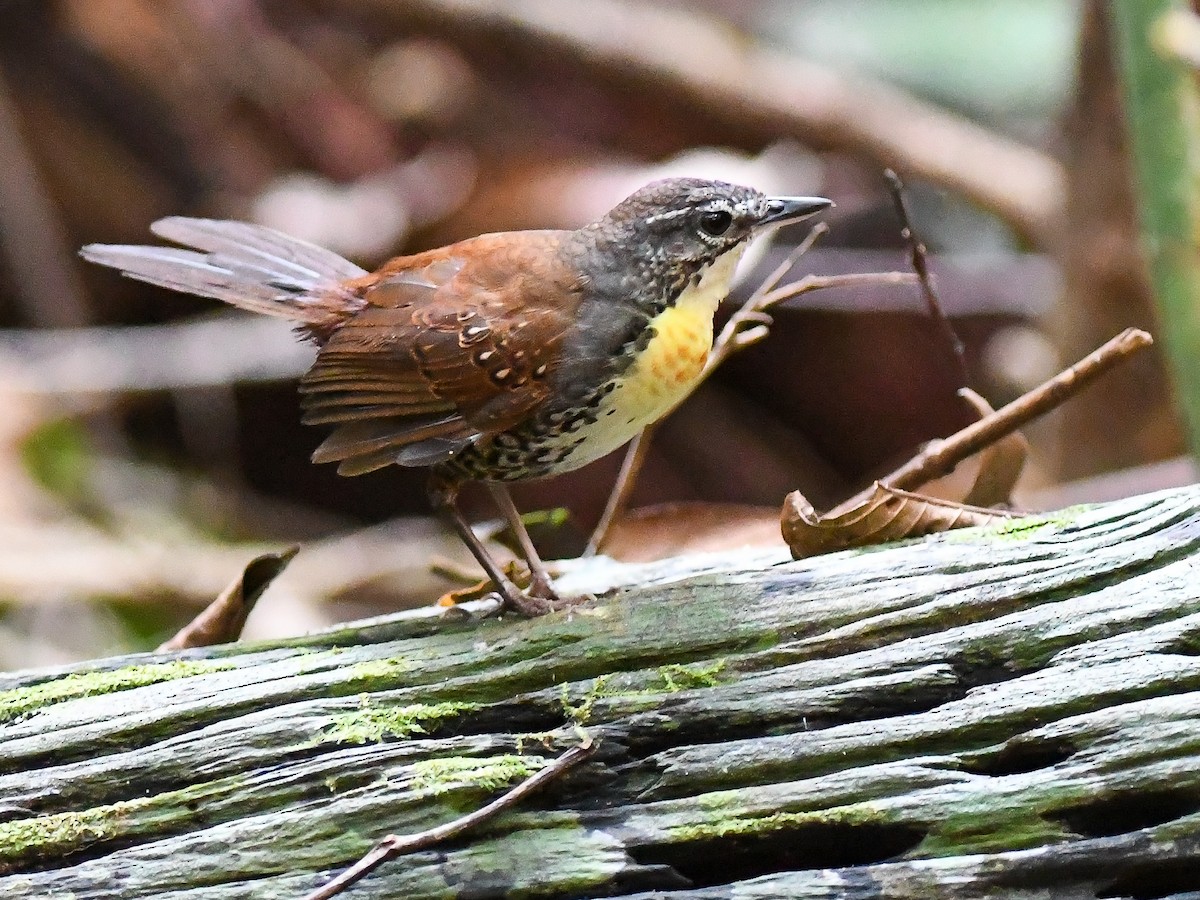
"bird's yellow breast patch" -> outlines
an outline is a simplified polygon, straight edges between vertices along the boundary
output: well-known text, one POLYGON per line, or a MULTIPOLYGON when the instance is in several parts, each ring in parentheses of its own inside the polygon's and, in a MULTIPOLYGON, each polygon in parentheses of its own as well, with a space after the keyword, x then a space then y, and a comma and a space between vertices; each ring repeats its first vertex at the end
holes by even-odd
POLYGON ((576 465, 599 458, 627 442, 645 427, 666 415, 696 387, 712 349, 714 316, 718 305, 727 294, 743 248, 739 247, 720 258, 705 272, 698 283, 684 291, 675 304, 654 317, 649 324, 655 335, 617 382, 616 387, 605 397, 594 424, 586 428, 589 439, 572 459, 576 465))
POLYGON ((678 304, 663 311, 650 322, 655 335, 627 371, 619 390, 622 395, 614 400, 627 417, 634 417, 646 424, 664 414, 694 387, 705 365, 713 341, 713 310, 699 299, 684 296, 678 304))
POLYGON ((742 254, 742 246, 720 258, 704 273, 698 284, 685 290, 674 305, 666 309, 649 322, 655 336, 626 372, 622 384, 614 393, 613 401, 619 409, 617 416, 633 423, 638 430, 662 417, 686 397, 697 384, 712 348, 714 315, 719 303, 728 293, 734 272, 742 254))

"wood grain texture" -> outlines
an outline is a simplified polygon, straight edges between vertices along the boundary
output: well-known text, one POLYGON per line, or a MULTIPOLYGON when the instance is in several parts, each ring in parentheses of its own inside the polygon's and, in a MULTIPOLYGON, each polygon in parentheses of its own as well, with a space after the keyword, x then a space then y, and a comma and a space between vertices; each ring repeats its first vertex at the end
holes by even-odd
POLYGON ((348 898, 549 896, 726 897, 1172 897, 1200 887, 1200 486, 1035 519, 793 563, 776 550, 689 557, 637 567, 597 560, 572 568, 560 586, 602 593, 593 607, 532 621, 479 621, 406 614, 278 644, 106 660, 68 670, 5 676, 0 683, 0 896, 196 900, 298 897, 358 856, 386 832, 410 833, 452 819, 527 776, 575 742, 579 723, 602 743, 595 758, 519 810, 506 814, 471 838, 395 860, 346 893, 348 898))

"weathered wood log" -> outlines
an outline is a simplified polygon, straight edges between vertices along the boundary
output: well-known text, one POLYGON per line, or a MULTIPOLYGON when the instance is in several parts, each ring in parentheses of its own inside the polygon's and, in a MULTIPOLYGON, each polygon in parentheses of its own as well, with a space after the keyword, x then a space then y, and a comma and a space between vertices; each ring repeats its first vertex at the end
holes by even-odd
POLYGON ((1200 888, 1200 486, 1013 523, 797 562, 763 551, 631 567, 595 562, 564 579, 601 594, 592 606, 534 621, 400 615, 279 644, 100 661, 67 671, 6 676, 0 686, 0 897, 11 898, 222 900, 301 897, 389 832, 413 832, 450 820, 518 782, 576 741, 579 725, 601 743, 596 755, 538 796, 461 840, 392 861, 347 892, 347 898, 490 897, 1169 897, 1200 888))

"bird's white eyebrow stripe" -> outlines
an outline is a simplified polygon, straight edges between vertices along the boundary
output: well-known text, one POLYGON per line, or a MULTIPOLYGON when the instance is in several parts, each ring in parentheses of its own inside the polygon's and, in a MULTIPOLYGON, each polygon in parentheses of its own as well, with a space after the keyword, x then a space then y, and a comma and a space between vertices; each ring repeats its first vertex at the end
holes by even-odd
POLYGON ((678 209, 657 214, 646 219, 647 224, 652 224, 660 221, 664 221, 676 218, 687 214, 691 210, 685 209, 678 209))

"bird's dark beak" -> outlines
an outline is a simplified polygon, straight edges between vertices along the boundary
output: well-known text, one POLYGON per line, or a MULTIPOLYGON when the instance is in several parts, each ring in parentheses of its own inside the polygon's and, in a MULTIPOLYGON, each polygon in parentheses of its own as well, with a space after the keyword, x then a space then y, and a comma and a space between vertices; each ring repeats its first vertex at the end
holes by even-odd
POLYGON ((834 205, 832 201, 818 197, 773 197, 766 200, 766 213, 758 222, 759 226, 771 225, 775 226, 797 222, 810 217, 834 205))

